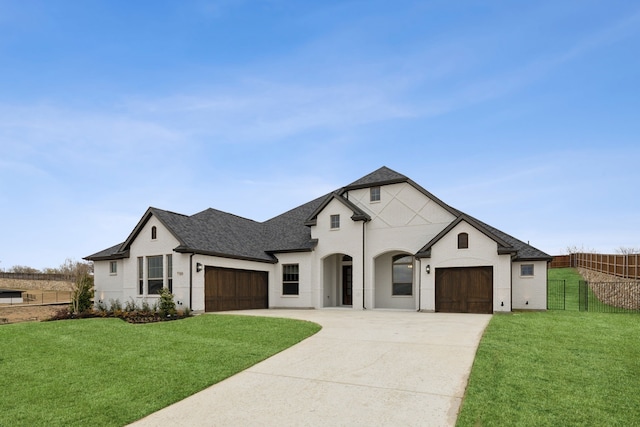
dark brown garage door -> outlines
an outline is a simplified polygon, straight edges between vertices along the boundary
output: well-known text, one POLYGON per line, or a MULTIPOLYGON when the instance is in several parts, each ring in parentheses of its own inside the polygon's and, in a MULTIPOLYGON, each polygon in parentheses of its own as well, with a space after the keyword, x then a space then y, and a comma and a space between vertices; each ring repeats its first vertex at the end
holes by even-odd
POLYGON ((489 266, 487 267, 443 268, 437 268, 435 273, 436 279, 436 298, 435 311, 440 312, 469 313, 493 313, 493 268, 489 266))
POLYGON ((268 308, 268 272, 232 269, 215 267, 205 267, 205 312, 220 311, 254 309, 268 308))

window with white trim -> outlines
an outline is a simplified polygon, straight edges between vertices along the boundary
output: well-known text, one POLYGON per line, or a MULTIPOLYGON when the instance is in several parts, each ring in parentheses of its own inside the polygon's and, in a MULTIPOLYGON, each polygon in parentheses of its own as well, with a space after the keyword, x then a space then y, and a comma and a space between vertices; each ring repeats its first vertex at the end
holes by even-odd
POLYGON ((137 258, 138 262, 138 294, 141 295, 144 293, 144 261, 143 257, 139 257, 137 258))
POLYGON ((159 294, 163 286, 163 255, 147 257, 147 294, 151 295, 154 294, 159 294))
POLYGON ((299 295, 299 264, 283 264, 282 289, 282 295, 299 295))
POLYGON ((151 231, 151 239, 154 240, 157 238, 157 228, 156 226, 152 226, 151 231))
POLYGON ((413 288, 413 257, 410 255, 405 255, 401 254, 393 257, 392 272, 392 296, 411 296, 413 288))
POLYGON ((370 190, 370 202, 376 202, 381 200, 381 198, 380 187, 371 187, 370 190))
POLYGON ((337 215, 331 215, 330 218, 330 228, 333 229, 339 229, 340 227, 340 216, 339 214, 337 215))
POLYGON ((522 264, 521 267, 521 271, 520 275, 523 276, 534 276, 534 265, 532 264, 522 264))
POLYGON ((167 286, 168 290, 172 293, 173 292, 172 279, 172 269, 173 271, 172 264, 172 254, 168 254, 167 256, 166 254, 167 264, 167 286))
POLYGON ((117 261, 111 261, 110 264, 110 275, 117 275, 117 261))

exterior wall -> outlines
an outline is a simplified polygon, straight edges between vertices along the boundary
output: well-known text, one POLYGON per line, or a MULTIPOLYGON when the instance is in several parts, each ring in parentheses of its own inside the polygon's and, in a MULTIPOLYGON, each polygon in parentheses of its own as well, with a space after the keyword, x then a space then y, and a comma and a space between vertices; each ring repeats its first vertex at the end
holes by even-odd
POLYGON ((375 308, 410 309, 416 309, 416 296, 417 290, 415 272, 415 266, 414 264, 413 294, 410 296, 392 296, 392 284, 393 280, 392 273, 393 256, 403 253, 397 251, 384 254, 375 259, 375 308))
POLYGON ((107 305, 110 300, 116 300, 124 301, 125 299, 123 292, 123 281, 125 265, 127 265, 128 259, 123 259, 121 260, 117 260, 117 274, 113 276, 110 272, 110 261, 94 261, 94 289, 95 291, 94 298, 96 302, 103 302, 107 305))
POLYGON ((352 221, 353 212, 340 201, 332 200, 317 217, 317 225, 312 227, 312 238, 317 238, 318 242, 313 255, 313 262, 319 267, 312 270, 313 293, 316 297, 312 307, 319 308, 333 302, 332 306, 339 305, 339 295, 336 294, 337 280, 336 269, 340 266, 334 259, 329 257, 336 254, 345 254, 352 257, 353 273, 353 308, 362 309, 363 273, 363 253, 362 247, 363 221, 352 221), (340 229, 330 229, 330 215, 340 215, 340 229), (334 268, 328 268, 331 264, 334 268))
POLYGON ((513 290, 512 303, 514 309, 546 310, 547 306, 547 261, 523 261, 513 263, 512 276, 513 290), (534 267, 534 276, 521 276, 521 264, 532 264, 534 267))
MULTIPOLYGON (((453 215, 408 183, 399 183, 380 187, 380 201, 370 202, 370 188, 349 191, 347 195, 348 199, 371 216, 371 221, 366 224, 365 275, 365 294, 367 307, 375 307, 379 304, 417 309, 417 300, 410 308, 407 300, 403 303, 386 301, 377 299, 377 292, 384 292, 385 287, 391 285, 387 275, 378 276, 376 269, 376 259, 381 255, 393 252, 414 254, 455 219, 453 215)), ((417 276, 414 280, 414 286, 417 281, 417 276)), ((354 273, 356 267, 354 262, 354 273)))
POLYGON ((311 254, 307 252, 300 253, 289 253, 277 254, 278 264, 273 266, 274 273, 272 278, 269 282, 269 308, 310 308, 314 307, 313 299, 311 254), (299 268, 299 295, 282 295, 283 264, 298 264, 299 268))
POLYGON ((467 223, 462 221, 434 245, 431 251, 431 258, 422 259, 422 265, 420 270, 422 290, 420 290, 421 298, 420 306, 423 311, 435 311, 435 268, 460 267, 493 266, 493 311, 511 311, 511 255, 497 255, 497 243, 467 223), (457 249, 457 235, 462 232, 468 233, 469 249, 457 249), (430 265, 430 274, 426 273, 426 265, 430 265))
POLYGON ((143 301, 153 304, 157 302, 159 295, 147 295, 147 257, 161 255, 163 256, 163 276, 165 288, 168 284, 166 255, 172 254, 173 269, 172 286, 178 308, 188 305, 189 271, 189 254, 174 253, 172 249, 180 244, 177 240, 153 215, 142 229, 137 237, 131 244, 129 258, 116 260, 117 264, 117 274, 110 274, 110 261, 94 261, 95 293, 95 301, 101 301, 108 305, 112 299, 124 302, 132 300, 139 304, 143 301), (143 271, 144 289, 143 295, 138 293, 138 257, 144 257, 144 267, 143 271), (155 225, 157 232, 156 239, 151 239, 151 229, 155 225))

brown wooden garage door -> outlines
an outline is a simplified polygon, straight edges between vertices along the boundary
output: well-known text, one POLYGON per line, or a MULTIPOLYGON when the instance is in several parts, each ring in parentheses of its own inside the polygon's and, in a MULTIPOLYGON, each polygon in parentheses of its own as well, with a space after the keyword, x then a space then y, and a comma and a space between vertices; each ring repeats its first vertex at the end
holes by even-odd
POLYGON ((435 272, 436 280, 436 290, 435 311, 440 312, 469 313, 493 313, 493 268, 489 266, 487 267, 443 268, 437 268, 435 272))
POLYGON ((205 312, 220 311, 254 309, 268 308, 268 272, 232 269, 215 267, 205 267, 205 312))

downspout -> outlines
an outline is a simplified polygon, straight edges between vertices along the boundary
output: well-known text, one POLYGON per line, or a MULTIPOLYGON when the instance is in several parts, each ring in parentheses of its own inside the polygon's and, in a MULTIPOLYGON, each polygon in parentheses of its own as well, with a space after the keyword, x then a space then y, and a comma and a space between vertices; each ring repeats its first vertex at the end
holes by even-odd
POLYGON ((362 298, 363 310, 366 310, 365 299, 365 229, 366 221, 363 220, 362 225, 362 281, 363 279, 362 286, 362 298))
POLYGON ((417 269, 418 277, 418 310, 416 311, 420 312, 421 310, 421 291, 422 273, 422 265, 421 260, 420 258, 416 258, 417 263, 418 265, 417 269))
POLYGON ((189 309, 193 311, 192 304, 192 298, 193 278, 193 274, 192 276, 193 270, 193 266, 192 259, 195 254, 191 252, 190 259, 190 263, 189 286, 189 309))

